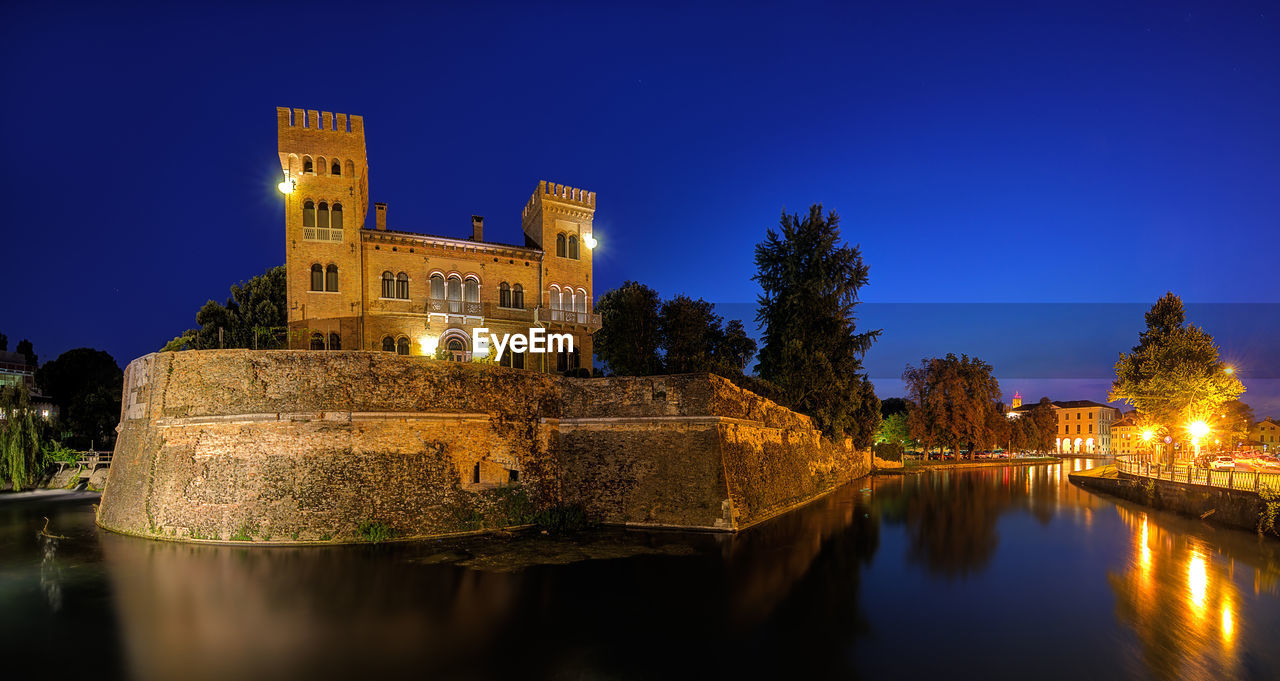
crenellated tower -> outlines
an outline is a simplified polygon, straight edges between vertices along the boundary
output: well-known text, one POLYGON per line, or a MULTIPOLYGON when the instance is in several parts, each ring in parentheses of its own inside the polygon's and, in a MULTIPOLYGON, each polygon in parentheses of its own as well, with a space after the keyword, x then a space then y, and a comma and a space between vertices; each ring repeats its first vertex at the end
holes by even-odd
POLYGON ((281 188, 286 193, 285 236, 290 347, 307 348, 322 343, 325 348, 357 348, 360 344, 361 295, 360 234, 368 209, 368 168, 362 116, 277 107, 278 151, 283 177, 281 188))

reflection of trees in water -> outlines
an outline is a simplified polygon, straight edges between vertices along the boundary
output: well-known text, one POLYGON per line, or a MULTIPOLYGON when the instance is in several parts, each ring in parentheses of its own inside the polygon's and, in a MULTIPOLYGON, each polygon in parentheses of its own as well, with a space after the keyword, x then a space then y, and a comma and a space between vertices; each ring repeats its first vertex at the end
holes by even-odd
MULTIPOLYGON (((878 541, 877 523, 856 502, 856 486, 734 537, 610 532, 612 539, 648 544, 685 543, 698 549, 688 556, 654 555, 531 567, 515 572, 483 572, 436 562, 441 545, 425 544, 368 548, 285 549, 196 546, 152 542, 103 534, 102 541, 130 663, 130 675, 141 679, 222 678, 256 679, 433 676, 485 678, 726 676, 850 675, 848 649, 862 627, 858 611, 859 570, 870 560, 878 541)), ((517 540, 527 553, 530 538, 517 540)))
POLYGON ((1250 677, 1260 660, 1242 659, 1240 651, 1246 648, 1276 662, 1274 635, 1264 635, 1260 642, 1245 644, 1241 637, 1249 632, 1244 597, 1233 579, 1238 570, 1253 569, 1255 593, 1275 594, 1266 585, 1274 585, 1278 573, 1273 561, 1274 547, 1258 544, 1255 536, 1229 531, 1215 533, 1211 545, 1192 534, 1192 521, 1165 515, 1154 516, 1134 505, 1119 501, 1116 508, 1122 521, 1132 532, 1132 551, 1123 570, 1110 572, 1107 579, 1116 598, 1116 616, 1133 630, 1140 647, 1135 664, 1157 679, 1213 679, 1250 677))

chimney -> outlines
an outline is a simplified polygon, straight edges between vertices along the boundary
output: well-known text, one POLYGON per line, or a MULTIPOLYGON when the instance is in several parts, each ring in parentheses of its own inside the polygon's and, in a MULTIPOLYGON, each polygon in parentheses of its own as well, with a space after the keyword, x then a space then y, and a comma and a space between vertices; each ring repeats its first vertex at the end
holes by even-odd
POLYGON ((478 242, 483 241, 483 216, 472 215, 473 229, 473 233, 472 240, 478 242))
POLYGON ((376 230, 386 231, 386 222, 387 204, 384 202, 375 202, 376 220, 376 230))

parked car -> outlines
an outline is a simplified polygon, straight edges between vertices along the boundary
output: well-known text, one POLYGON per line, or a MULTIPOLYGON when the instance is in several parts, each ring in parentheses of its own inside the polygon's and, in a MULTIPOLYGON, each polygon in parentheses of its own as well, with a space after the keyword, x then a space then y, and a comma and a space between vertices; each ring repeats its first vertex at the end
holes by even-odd
POLYGON ((1235 467, 1235 460, 1229 456, 1216 456, 1210 462, 1210 468, 1213 470, 1233 470, 1235 467))

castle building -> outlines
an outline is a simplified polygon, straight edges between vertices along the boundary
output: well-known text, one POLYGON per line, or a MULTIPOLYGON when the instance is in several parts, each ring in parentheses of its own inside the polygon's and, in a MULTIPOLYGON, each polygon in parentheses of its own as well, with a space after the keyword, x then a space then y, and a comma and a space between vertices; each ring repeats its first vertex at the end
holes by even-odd
POLYGON ((593 313, 592 262, 595 193, 542 181, 521 210, 522 244, 485 241, 483 217, 473 215, 469 239, 388 228, 387 203, 375 203, 373 225, 365 225, 369 208, 369 174, 363 117, 277 107, 278 149, 283 178, 289 347, 321 350, 360 349, 433 356, 455 361, 472 361, 473 328, 487 328, 491 334, 529 334, 533 328, 574 337, 573 350, 554 353, 503 353, 502 365, 549 372, 592 367, 592 333, 600 327, 600 316, 593 313))

